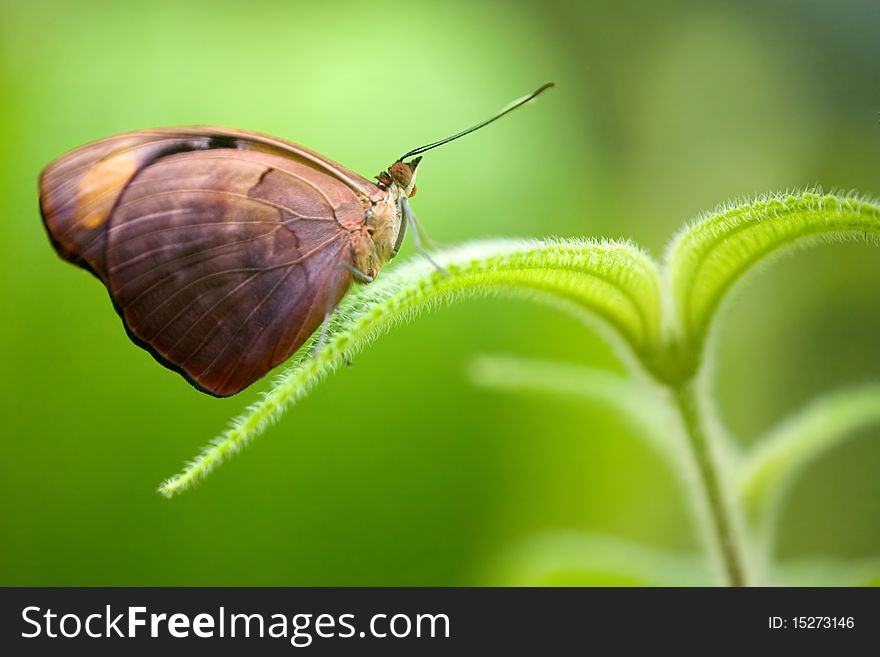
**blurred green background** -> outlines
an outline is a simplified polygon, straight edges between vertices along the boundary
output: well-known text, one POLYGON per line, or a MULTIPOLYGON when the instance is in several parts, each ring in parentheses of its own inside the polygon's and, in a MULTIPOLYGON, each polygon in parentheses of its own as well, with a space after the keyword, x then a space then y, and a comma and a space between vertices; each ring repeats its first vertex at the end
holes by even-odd
MULTIPOLYGON (((477 301, 434 314, 388 334, 195 490, 168 502, 154 490, 269 384, 265 381, 231 400, 203 396, 129 342, 101 284, 56 257, 39 222, 37 174, 49 160, 86 141, 124 130, 166 125, 220 124, 262 131, 298 141, 370 177, 407 149, 465 127, 548 79, 559 85, 538 102, 486 130, 425 156, 414 208, 434 239, 447 243, 490 236, 628 236, 658 254, 684 221, 732 197, 814 184, 880 194, 880 6, 877 2, 603 3, 563 2, 205 2, 3 2, 0 11, 0 201, 2 209, 0 376, 0 585, 459 585, 497 583, 496 566, 521 543, 558 531, 608 534, 678 552, 697 549, 686 506, 664 464, 605 408, 542 396, 511 396, 472 387, 465 373, 475 355, 511 353, 621 368, 599 337, 558 312, 516 301, 477 301)), ((820 392, 880 375, 880 258, 868 246, 840 245, 799 254, 764 271, 730 305, 718 340, 717 387, 724 419, 744 443, 820 392)), ((869 557, 880 553, 880 430, 861 435, 808 469, 783 508, 780 557, 869 557)))

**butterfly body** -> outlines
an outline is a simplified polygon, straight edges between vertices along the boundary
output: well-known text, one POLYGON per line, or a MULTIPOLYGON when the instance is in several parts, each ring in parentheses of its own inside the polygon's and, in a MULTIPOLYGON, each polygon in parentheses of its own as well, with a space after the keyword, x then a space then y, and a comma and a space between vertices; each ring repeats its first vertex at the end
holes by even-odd
POLYGON ((94 142, 68 153, 46 167, 40 177, 40 202, 44 223, 59 255, 93 272, 104 283, 132 339, 200 389, 216 396, 227 396, 247 387, 303 344, 355 280, 371 280, 395 253, 403 232, 401 203, 409 191, 394 177, 379 185, 312 151, 284 140, 245 131, 206 127, 190 127, 131 132, 94 142))

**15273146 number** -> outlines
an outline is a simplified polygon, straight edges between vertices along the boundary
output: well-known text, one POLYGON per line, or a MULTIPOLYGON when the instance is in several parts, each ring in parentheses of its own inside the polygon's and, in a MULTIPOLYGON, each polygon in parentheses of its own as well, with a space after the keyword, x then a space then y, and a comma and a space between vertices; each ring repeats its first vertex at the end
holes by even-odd
POLYGON ((850 616, 795 616, 786 618, 778 616, 770 616, 768 619, 768 627, 771 629, 853 629, 855 625, 854 617, 850 616))

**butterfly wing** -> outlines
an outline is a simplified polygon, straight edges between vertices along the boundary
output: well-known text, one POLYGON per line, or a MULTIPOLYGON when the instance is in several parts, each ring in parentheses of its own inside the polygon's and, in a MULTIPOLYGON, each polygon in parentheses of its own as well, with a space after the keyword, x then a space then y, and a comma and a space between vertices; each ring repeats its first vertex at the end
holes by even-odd
POLYGON ((124 133, 84 145, 50 163, 40 175, 40 206, 45 225, 54 246, 62 257, 91 271, 103 279, 106 225, 117 201, 129 182, 144 168, 170 155, 185 152, 232 149, 275 154, 325 174, 344 184, 358 196, 371 202, 380 200, 382 192, 376 185, 333 161, 294 143, 259 133, 218 127, 191 126, 176 128, 164 128, 124 133))
POLYGON ((350 233, 363 225, 371 187, 358 190, 328 167, 260 142, 241 147, 224 135, 163 134, 146 136, 138 133, 107 139, 52 164, 42 178, 41 208, 52 239, 62 256, 93 271, 105 283, 132 339, 202 390, 221 397, 240 391, 286 358, 307 339, 351 284, 350 274, 339 265, 351 262, 350 233))

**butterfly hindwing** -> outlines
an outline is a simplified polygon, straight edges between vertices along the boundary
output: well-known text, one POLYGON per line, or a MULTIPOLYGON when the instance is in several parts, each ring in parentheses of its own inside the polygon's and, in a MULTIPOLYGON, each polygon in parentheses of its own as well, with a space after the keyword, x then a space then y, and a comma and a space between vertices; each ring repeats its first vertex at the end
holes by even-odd
POLYGON ((274 155, 221 150, 173 155, 145 169, 134 179, 120 199, 109 228, 106 255, 109 290, 131 333, 209 392, 223 397, 249 385, 301 345, 343 294, 351 277, 339 266, 350 259, 347 235, 336 216, 364 212, 354 195, 340 184, 337 197, 316 191, 306 178, 314 173, 274 155))

